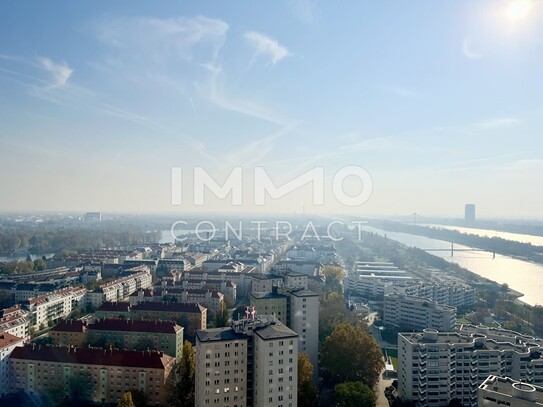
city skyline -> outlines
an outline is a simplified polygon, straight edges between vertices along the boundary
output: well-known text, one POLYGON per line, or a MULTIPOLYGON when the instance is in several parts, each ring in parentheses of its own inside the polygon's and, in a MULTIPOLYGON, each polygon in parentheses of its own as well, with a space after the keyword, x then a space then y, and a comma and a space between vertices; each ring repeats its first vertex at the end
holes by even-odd
MULTIPOLYGON (((143 2, 76 4, 64 1, 52 5, 7 3, 0 19, 0 156, 0 186, 6 191, 0 203, 0 211, 136 212, 141 213, 219 212, 328 213, 439 216, 462 216, 463 204, 473 201, 481 218, 542 218, 541 193, 535 187, 543 174, 543 143, 539 135, 543 122, 543 106, 540 101, 543 34, 543 8, 538 1, 422 2, 401 5, 350 2, 340 10, 331 4, 301 0, 295 2, 236 4, 162 2, 159 7, 143 2), (342 167, 361 166, 372 176, 372 197, 360 207, 347 207, 327 198, 324 206, 312 205, 309 185, 282 199, 270 200, 264 208, 249 203, 233 207, 228 199, 210 199, 205 206, 194 206, 187 198, 181 206, 171 206, 171 167, 182 167, 186 185, 193 167, 201 166, 221 183, 235 167, 242 167, 249 186, 254 167, 263 167, 278 185, 317 167, 323 167, 328 197, 331 177, 342 167)), ((360 183, 349 179, 344 190, 356 194, 360 183)))

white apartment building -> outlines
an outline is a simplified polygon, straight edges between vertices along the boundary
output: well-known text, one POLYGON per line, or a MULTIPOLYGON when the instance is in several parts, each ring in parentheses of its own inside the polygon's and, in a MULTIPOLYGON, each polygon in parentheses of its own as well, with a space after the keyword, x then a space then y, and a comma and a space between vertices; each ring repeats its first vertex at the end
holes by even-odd
POLYGON ((476 293, 475 289, 461 281, 452 279, 442 279, 430 282, 414 281, 410 283, 390 285, 384 289, 385 295, 392 293, 409 295, 428 299, 437 303, 452 306, 457 308, 462 307, 470 307, 476 304, 476 293))
POLYGON ((105 302, 113 302, 122 301, 128 299, 131 294, 140 289, 149 288, 152 284, 152 277, 148 269, 146 271, 138 272, 122 278, 103 284, 95 290, 87 293, 87 303, 92 305, 94 308, 98 308, 105 302))
POLYGON ((246 313, 248 318, 234 322, 230 328, 219 328, 197 331, 196 338, 195 406, 200 407, 213 405, 246 407, 261 406, 272 407, 276 406, 293 407, 297 406, 297 379, 298 347, 297 334, 274 318, 262 316, 255 317, 254 310, 246 313))
POLYGON ((431 328, 446 332, 455 330, 456 316, 456 308, 443 305, 437 303, 423 298, 394 294, 389 294, 384 297, 383 318, 383 322, 385 326, 397 328, 405 330, 422 330, 426 328, 431 328))
POLYGON ((22 338, 4 332, 0 334, 0 398, 8 394, 9 392, 9 387, 10 380, 9 372, 10 374, 9 365, 9 357, 15 347, 19 346, 23 346, 24 342, 22 338))
POLYGON ((543 384, 543 344, 540 340, 511 331, 462 324, 456 332, 441 332, 429 328, 420 333, 399 333, 398 338, 398 393, 403 400, 411 400, 421 406, 436 407, 447 405, 449 400, 457 397, 465 407, 477 407, 477 389, 490 375, 505 376, 527 383, 539 385, 543 384))
POLYGON ((214 406, 243 407, 247 406, 247 384, 248 336, 237 332, 230 328, 215 328, 197 331, 195 379, 195 407, 201 407, 214 406))
POLYGON ((505 406, 514 407, 543 407, 543 387, 531 385, 527 383, 519 382, 507 377, 490 376, 479 386, 478 393, 478 405, 481 407, 501 407, 505 406))
POLYGON ((289 327, 298 334, 298 351, 307 354, 313 366, 313 382, 317 384, 318 374, 318 343, 319 321, 319 295, 312 291, 305 289, 291 292, 289 296, 289 300, 288 304, 290 309, 290 314, 289 327))
POLYGON ((31 314, 30 319, 30 326, 37 328, 47 325, 48 321, 56 322, 60 319, 67 317, 74 309, 82 304, 87 291, 84 287, 72 287, 60 290, 29 299, 25 305, 31 314))
POLYGON ((294 331, 279 323, 273 323, 254 330, 254 407, 297 407, 298 344, 297 335, 294 331))
POLYGON ((0 333, 7 333, 20 338, 26 341, 30 339, 29 330, 31 313, 27 310, 22 308, 20 304, 13 307, 4 309, 5 310, 0 311, 0 333))

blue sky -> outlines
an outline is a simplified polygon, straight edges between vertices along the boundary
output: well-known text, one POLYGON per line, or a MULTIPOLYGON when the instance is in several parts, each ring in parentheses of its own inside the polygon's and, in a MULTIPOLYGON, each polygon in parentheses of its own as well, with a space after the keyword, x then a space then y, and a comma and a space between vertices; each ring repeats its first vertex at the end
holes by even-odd
MULTIPOLYGON (((0 17, 0 210, 43 210, 155 212, 204 211, 341 212, 396 215, 408 214, 462 216, 464 202, 476 202, 480 217, 543 217, 541 181, 543 177, 543 80, 543 4, 539 1, 418 1, 414 2, 350 1, 340 3, 302 0, 286 2, 58 1, 53 3, 3 2, 0 17), (327 189, 334 172, 347 165, 363 166, 373 177, 373 195, 362 207, 345 207, 328 196, 323 207, 312 205, 309 186, 259 209, 251 202, 251 176, 254 166, 263 166, 278 185, 317 166, 324 167, 327 189), (209 198, 205 207, 194 207, 187 198, 182 207, 171 205, 170 173, 173 166, 183 167, 184 188, 190 189, 192 167, 202 166, 222 182, 235 166, 244 166, 244 206, 235 207, 227 200, 209 198)), ((355 179, 346 180, 345 191, 355 194, 361 187, 355 179)))

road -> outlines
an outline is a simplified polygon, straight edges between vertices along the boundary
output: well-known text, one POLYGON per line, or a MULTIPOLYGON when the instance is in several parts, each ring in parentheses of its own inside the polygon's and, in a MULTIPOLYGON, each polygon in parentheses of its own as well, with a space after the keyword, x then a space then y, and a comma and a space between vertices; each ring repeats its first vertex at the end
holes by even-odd
MULTIPOLYGON (((377 400, 376 407, 389 407, 388 401, 384 393, 385 389, 392 384, 393 379, 384 378, 384 369, 382 370, 380 379, 375 389, 377 396, 377 400)), ((365 319, 367 321, 370 331, 378 343, 382 348, 389 348, 394 346, 389 344, 381 338, 380 331, 378 327, 373 325, 377 314, 378 313, 374 312, 368 315, 365 319)))

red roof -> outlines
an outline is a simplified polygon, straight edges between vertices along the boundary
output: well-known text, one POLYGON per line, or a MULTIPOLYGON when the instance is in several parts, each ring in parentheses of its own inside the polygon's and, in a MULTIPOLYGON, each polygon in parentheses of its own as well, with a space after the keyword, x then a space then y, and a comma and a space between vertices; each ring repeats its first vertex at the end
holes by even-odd
POLYGON ((84 332, 86 329, 87 323, 80 320, 66 319, 68 320, 62 320, 50 331, 55 332, 84 332))
POLYGON ((2 332, 4 333, 0 333, 0 349, 3 348, 14 345, 20 342, 23 342, 23 339, 10 334, 6 332, 2 332))
POLYGON ((121 319, 100 319, 89 325, 87 329, 92 330, 123 331, 134 332, 155 332, 160 333, 175 334, 184 328, 182 328, 174 322, 169 321, 147 320, 139 320, 129 319, 125 320, 121 319))
POLYGON ((47 346, 37 346, 28 344, 23 347, 19 347, 15 348, 11 355, 10 359, 15 360, 26 360, 89 365, 99 365, 142 368, 164 369, 167 364, 172 361, 173 358, 160 352, 152 351, 139 351, 111 349, 91 348, 74 348, 47 346))

